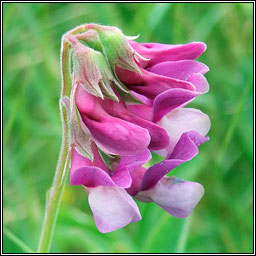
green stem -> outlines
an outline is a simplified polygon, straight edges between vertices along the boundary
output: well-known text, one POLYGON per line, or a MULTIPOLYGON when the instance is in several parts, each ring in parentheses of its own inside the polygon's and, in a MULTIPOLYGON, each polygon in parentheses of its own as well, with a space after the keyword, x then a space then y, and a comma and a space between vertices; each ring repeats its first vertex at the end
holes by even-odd
POLYGON ((46 209, 44 221, 39 245, 38 250, 39 253, 46 253, 49 251, 54 230, 58 212, 61 199, 63 192, 66 179, 68 173, 67 168, 69 160, 68 148, 67 125, 65 121, 66 119, 66 112, 63 105, 61 109, 62 114, 64 131, 63 138, 59 159, 55 173, 55 175, 52 187, 51 187, 49 196, 46 209))
MULTIPOLYGON (((62 143, 58 163, 56 168, 55 175, 52 187, 51 187, 47 203, 43 225, 38 250, 39 253, 45 253, 49 252, 50 246, 54 231, 61 199, 63 193, 64 187, 68 172, 67 169, 69 163, 70 153, 68 139, 68 123, 67 110, 64 105, 60 103, 60 109, 62 121, 63 128, 62 143)), ((63 38, 61 54, 62 62, 61 66, 62 70, 62 87, 61 98, 68 94, 69 90, 72 86, 71 81, 72 83, 71 76, 69 71, 70 65, 70 48, 68 43, 63 38)))

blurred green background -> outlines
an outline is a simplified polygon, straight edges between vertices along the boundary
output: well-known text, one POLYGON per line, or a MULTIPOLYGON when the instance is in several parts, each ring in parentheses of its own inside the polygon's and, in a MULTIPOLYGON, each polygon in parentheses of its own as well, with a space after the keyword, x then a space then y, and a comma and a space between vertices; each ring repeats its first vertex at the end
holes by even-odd
POLYGON ((59 57, 61 37, 63 33, 82 23, 97 23, 116 26, 122 29, 125 34, 131 36, 140 34, 139 42, 154 42, 175 44, 193 41, 205 41, 209 49, 198 59, 210 66, 210 71, 206 76, 211 87, 210 92, 197 98, 190 106, 198 108, 210 116, 212 125, 209 135, 211 140, 200 147, 200 154, 191 161, 176 168, 171 174, 184 179, 200 182, 205 188, 205 196, 188 219, 175 219, 153 204, 138 203, 143 219, 120 230, 107 234, 101 234, 96 229, 87 200, 87 195, 81 187, 66 185, 53 240, 51 252, 58 253, 114 252, 118 253, 139 252, 160 252, 173 253, 177 252, 198 253, 252 253, 253 247, 253 75, 253 3, 247 3, 25 3, 3 3, 3 36, 4 70, 3 101, 4 191, 3 199, 4 213, 4 235, 3 252, 8 253, 24 252, 25 244, 35 252, 38 242, 44 213, 46 194, 51 185, 58 156, 62 134, 58 103, 61 85, 60 76, 59 57))

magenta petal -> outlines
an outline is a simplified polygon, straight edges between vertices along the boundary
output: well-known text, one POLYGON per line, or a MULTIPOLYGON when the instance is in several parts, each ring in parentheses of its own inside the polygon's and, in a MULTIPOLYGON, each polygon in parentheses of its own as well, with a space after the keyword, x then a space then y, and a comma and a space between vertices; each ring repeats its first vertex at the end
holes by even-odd
POLYGON ((113 176, 112 175, 112 179, 116 184, 117 186, 121 187, 126 188, 130 187, 132 182, 132 178, 130 174, 131 171, 132 173, 134 169, 142 165, 151 159, 151 154, 149 150, 146 150, 138 154, 136 154, 132 156, 126 156, 122 157, 117 167, 113 176))
POLYGON ((89 194, 89 198, 88 198, 91 209, 93 213, 94 218, 96 225, 100 232, 104 233, 113 231, 121 228, 127 225, 127 224, 141 220, 141 216, 138 208, 136 204, 124 189, 122 189, 115 187, 109 187, 99 186, 101 187, 92 188, 88 189, 89 194))
POLYGON ((165 176, 152 188, 148 190, 140 192, 136 197, 139 200, 148 202, 149 200, 153 201, 166 211, 173 216, 177 218, 184 218, 191 214, 191 213, 202 197, 204 193, 204 189, 202 185, 198 183, 194 182, 184 181, 178 178, 174 177, 169 177, 165 176))
POLYGON ((204 64, 203 63, 192 60, 183 60, 179 61, 169 61, 160 63, 150 68, 149 71, 157 74, 163 76, 165 76, 187 81, 189 77, 195 73, 199 73, 204 74, 209 71, 209 68, 204 64))
POLYGON ((107 113, 102 107, 100 103, 101 101, 94 96, 87 93, 83 88, 78 86, 76 96, 76 104, 79 111, 80 111, 81 117, 85 125, 89 130, 97 146, 107 153, 119 155, 130 155, 138 153, 145 150, 149 144, 150 140, 150 136, 147 130, 139 126, 112 116, 107 113))
POLYGON ((73 148, 72 150, 71 161, 71 169, 70 173, 72 174, 73 171, 82 167, 93 166, 101 168, 103 170, 108 173, 108 169, 98 152, 96 145, 93 142, 91 146, 94 158, 94 160, 92 163, 89 159, 82 156, 73 148))
POLYGON ((171 89, 164 92, 157 96, 154 101, 153 106, 153 122, 158 122, 163 116, 176 108, 186 104, 188 103, 194 98, 199 95, 201 94, 199 93, 187 90, 175 88, 176 89, 171 89))
POLYGON ((192 42, 187 44, 171 45, 155 43, 145 43, 143 44, 132 41, 129 41, 130 45, 141 55, 146 58, 151 59, 147 62, 143 62, 141 63, 145 68, 145 66, 149 67, 162 62, 169 61, 173 61, 189 59, 195 59, 199 57, 206 49, 206 44, 202 42, 192 42))
POLYGON ((170 141, 169 136, 165 128, 162 127, 149 121, 142 119, 138 117, 134 116, 132 120, 130 121, 148 130, 149 133, 151 138, 150 143, 148 147, 151 150, 159 150, 165 148, 169 145, 170 141))
POLYGON ((162 177, 173 169, 181 164, 190 160, 198 154, 198 146, 208 140, 208 138, 203 136, 198 133, 194 131, 189 131, 191 132, 183 133, 180 139, 174 149, 171 155, 165 160, 161 162, 154 165, 147 170, 143 179, 141 187, 141 190, 147 190, 153 187, 162 177))
POLYGON ((107 153, 119 155, 123 156, 126 155, 130 155, 138 153, 144 150, 148 147, 150 140, 150 136, 147 130, 139 126, 123 120, 109 116, 104 116, 100 122, 82 116, 83 121, 89 129, 94 139, 97 146, 107 153))
POLYGON ((150 135, 150 143, 148 147, 151 150, 159 150, 165 148, 169 145, 170 142, 169 135, 166 130, 162 127, 150 121, 144 119, 133 113, 129 112, 125 105, 120 102, 121 103, 115 103, 112 101, 104 101, 104 107, 108 113, 112 114, 111 115, 139 126, 140 127, 147 129, 150 135))
POLYGON ((107 173, 101 169, 97 167, 87 166, 89 167, 82 167, 73 171, 71 176, 70 179, 70 184, 73 185, 83 185, 87 187, 107 186, 115 186, 115 184, 107 173))
POLYGON ((144 105, 140 104, 142 105, 137 105, 133 104, 135 105, 127 105, 127 109, 132 113, 146 120, 151 121, 152 117, 152 113, 153 109, 152 106, 144 105))
POLYGON ((169 77, 156 74, 152 72, 150 72, 144 69, 141 69, 142 75, 117 67, 116 72, 120 80, 126 84, 129 88, 139 94, 141 94, 149 98, 154 98, 159 94, 163 92, 172 88, 181 88, 194 91, 196 89, 195 88, 192 83, 174 78, 169 77))
POLYGON ((142 77, 143 81, 141 84, 134 84, 128 85, 129 88, 140 94, 144 95, 149 98, 154 98, 161 93, 167 90, 174 88, 178 88, 190 90, 194 91, 196 89, 195 88, 192 83, 174 78, 163 76, 144 70, 143 71, 142 77))

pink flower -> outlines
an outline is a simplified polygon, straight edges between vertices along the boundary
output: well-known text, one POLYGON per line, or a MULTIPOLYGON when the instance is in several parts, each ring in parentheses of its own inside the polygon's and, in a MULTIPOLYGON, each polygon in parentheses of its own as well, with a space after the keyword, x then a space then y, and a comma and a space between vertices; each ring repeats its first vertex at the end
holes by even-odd
POLYGON ((66 97, 63 102, 69 110, 70 143, 72 150, 70 181, 71 185, 82 185, 89 194, 88 198, 97 228, 102 232, 109 232, 125 226, 130 223, 139 221, 141 217, 139 210, 132 196, 143 202, 154 202, 174 217, 183 218, 189 215, 200 200, 204 193, 204 189, 199 183, 186 181, 165 175, 183 163, 188 161, 198 154, 198 146, 208 140, 207 134, 210 128, 210 121, 207 115, 196 109, 184 107, 196 97, 208 91, 209 85, 204 75, 209 69, 205 64, 195 61, 206 49, 206 45, 200 41, 182 45, 166 45, 154 43, 138 43, 125 36, 118 28, 102 26, 95 24, 84 25, 85 32, 69 35, 67 39, 73 49, 73 75, 72 80, 73 86, 70 94, 70 98, 66 97), (152 166, 146 170, 142 165, 150 160, 152 151, 165 157, 163 161, 152 166))

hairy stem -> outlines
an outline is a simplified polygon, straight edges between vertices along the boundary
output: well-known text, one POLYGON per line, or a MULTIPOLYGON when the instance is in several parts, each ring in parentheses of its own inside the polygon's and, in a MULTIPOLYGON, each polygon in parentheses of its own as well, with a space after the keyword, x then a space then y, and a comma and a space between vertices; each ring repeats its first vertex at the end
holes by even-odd
MULTIPOLYGON (((68 121, 67 110, 64 105, 60 101, 60 109, 62 121, 63 130, 62 139, 62 143, 60 151, 59 158, 56 169, 55 174, 54 180, 48 197, 44 220, 38 250, 39 253, 45 253, 49 252, 57 218, 59 208, 68 172, 67 169, 68 169, 70 154, 68 139, 68 121)), ((72 85, 72 81, 70 71, 70 49, 69 44, 64 37, 62 42, 61 57, 62 84, 61 99, 65 96, 69 94, 72 85)))

